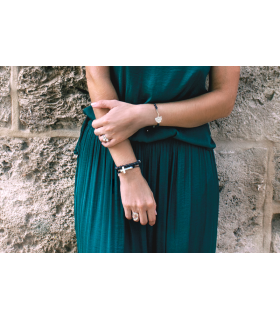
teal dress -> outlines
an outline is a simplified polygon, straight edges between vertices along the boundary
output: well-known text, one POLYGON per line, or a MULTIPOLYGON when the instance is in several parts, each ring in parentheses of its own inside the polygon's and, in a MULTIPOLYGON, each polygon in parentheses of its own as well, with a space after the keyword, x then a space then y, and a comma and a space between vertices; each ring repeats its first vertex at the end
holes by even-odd
MULTIPOLYGON (((208 123, 194 128, 166 127, 162 126, 142 128, 129 138, 137 159, 141 160, 141 170, 153 193, 157 204, 157 220, 154 226, 144 225, 125 219, 120 193, 119 177, 114 169, 115 165, 108 149, 102 146, 91 125, 95 117, 91 105, 82 110, 86 116, 74 153, 78 155, 75 180, 74 209, 78 253, 120 253, 124 252, 141 253, 188 253, 210 253, 216 251, 217 228, 219 205, 219 191, 217 170, 214 152, 216 145, 212 138, 208 123)), ((207 93, 205 81, 211 67, 187 67, 110 67, 111 80, 116 90, 119 100, 134 104, 157 103, 171 102, 189 99, 207 93)))

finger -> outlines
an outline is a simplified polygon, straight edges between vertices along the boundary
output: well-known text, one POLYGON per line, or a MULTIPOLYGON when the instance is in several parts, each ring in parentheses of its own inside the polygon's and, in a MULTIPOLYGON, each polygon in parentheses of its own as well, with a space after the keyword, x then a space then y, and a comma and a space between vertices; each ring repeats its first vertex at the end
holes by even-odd
POLYGON ((117 106, 117 102, 119 101, 116 100, 100 100, 98 101, 93 103, 90 105, 94 108, 104 108, 111 109, 117 106))
POLYGON ((97 136, 101 136, 101 135, 105 134, 104 130, 105 132, 104 127, 100 127, 100 128, 94 130, 94 134, 97 136))
MULTIPOLYGON (((102 144, 104 143, 105 144, 109 142, 110 141, 107 142, 103 140, 103 135, 99 135, 101 136, 98 136, 99 140, 103 143, 102 144)), ((107 139, 109 139, 109 136, 108 138, 106 134, 107 139)), ((104 144, 104 146, 105 146, 105 145, 104 144)))
POLYGON ((136 206, 132 206, 134 207, 130 207, 132 218, 134 222, 139 222, 140 218, 139 211, 136 206), (133 212, 138 213, 138 217, 137 220, 134 220, 133 217, 133 212))
POLYGON ((118 143, 116 139, 111 139, 111 141, 110 139, 108 136, 108 138, 110 141, 106 142, 103 142, 103 141, 100 137, 100 141, 102 142, 103 146, 109 148, 114 146, 118 143))
MULTIPOLYGON (((138 217, 135 221, 134 218, 133 221, 135 222, 139 222, 140 220, 140 216, 138 213, 138 217)), ((133 213, 134 212, 138 212, 133 210, 131 211, 132 217, 133 219, 133 213)))
POLYGON ((106 137, 109 141, 108 140, 107 142, 103 140, 103 133, 100 137, 99 135, 98 138, 103 144, 103 142, 106 143, 110 143, 108 142, 111 141, 110 138, 111 137, 106 134, 105 137, 106 135, 106 137))
POLYGON ((110 108, 108 102, 110 100, 99 100, 99 101, 91 103, 91 106, 94 108, 108 108, 108 109, 110 108))
POLYGON ((102 117, 98 119, 93 120, 92 123, 92 127, 96 129, 104 126, 104 121, 103 117, 105 116, 102 117))
MULTIPOLYGON (((99 136, 98 137, 102 144, 105 143, 103 144, 109 143, 103 140, 103 135, 101 135, 99 136)), ((104 146, 108 147, 105 145, 104 145, 104 146)), ((106 136, 107 138, 107 135, 106 136)), ((109 138, 108 137, 108 139, 109 139, 109 138)))
POLYGON ((142 225, 146 225, 148 223, 148 219, 146 210, 139 210, 140 212, 139 211, 140 220, 140 224, 142 225))
POLYGON ((151 208, 150 210, 149 208, 147 212, 148 214, 149 225, 151 226, 155 225, 156 221, 156 212, 154 208, 151 208))
POLYGON ((126 207, 125 209, 124 207, 125 217, 129 220, 133 219, 132 218, 131 209, 126 207))

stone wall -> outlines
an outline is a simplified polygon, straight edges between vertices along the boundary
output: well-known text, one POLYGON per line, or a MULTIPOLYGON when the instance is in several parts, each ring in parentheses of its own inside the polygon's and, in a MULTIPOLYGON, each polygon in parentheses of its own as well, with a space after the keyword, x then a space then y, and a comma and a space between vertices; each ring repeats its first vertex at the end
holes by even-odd
MULTIPOLYGON (((90 104, 83 67, 0 67, 0 248, 0 252, 76 252, 73 210, 73 198, 76 158, 73 153, 84 117, 82 109, 90 104)), ((235 107, 230 116, 210 123, 212 136, 217 145, 215 152, 218 169, 220 189, 220 213, 217 252, 280 252, 280 97, 280 67, 242 67, 238 95, 235 107)))

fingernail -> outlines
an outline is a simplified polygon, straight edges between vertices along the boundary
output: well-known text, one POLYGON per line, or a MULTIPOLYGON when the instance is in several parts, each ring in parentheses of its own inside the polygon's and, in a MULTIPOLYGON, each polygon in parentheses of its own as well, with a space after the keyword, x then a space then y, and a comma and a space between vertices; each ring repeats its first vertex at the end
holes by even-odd
POLYGON ((92 103, 91 104, 92 107, 96 106, 96 102, 92 103))
POLYGON ((157 215, 157 211, 155 211, 156 216, 157 215))

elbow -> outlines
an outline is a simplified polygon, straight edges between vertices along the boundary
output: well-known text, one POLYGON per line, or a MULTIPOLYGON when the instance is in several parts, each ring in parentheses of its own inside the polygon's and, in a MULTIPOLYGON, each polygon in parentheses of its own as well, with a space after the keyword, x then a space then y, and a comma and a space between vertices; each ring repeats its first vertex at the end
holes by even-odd
POLYGON ((223 111, 223 117, 228 117, 232 112, 234 108, 236 102, 236 98, 237 94, 232 92, 227 92, 224 96, 223 111))
POLYGON ((233 110, 235 105, 235 101, 232 103, 228 103, 226 107, 225 109, 224 107, 224 116, 222 117, 227 117, 231 115, 229 114, 231 114, 233 110))

